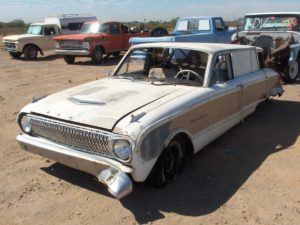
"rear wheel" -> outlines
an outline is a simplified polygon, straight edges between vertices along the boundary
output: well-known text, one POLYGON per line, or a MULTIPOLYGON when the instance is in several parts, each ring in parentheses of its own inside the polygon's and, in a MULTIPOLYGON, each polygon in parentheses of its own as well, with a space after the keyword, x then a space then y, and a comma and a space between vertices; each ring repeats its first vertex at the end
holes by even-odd
POLYGON ((288 67, 288 73, 286 73, 283 77, 284 82, 289 83, 294 83, 299 75, 300 73, 300 67, 299 69, 300 63, 300 59, 296 60, 288 67))
POLYGON ((64 61, 68 64, 73 64, 75 61, 75 56, 64 56, 64 61))
POLYGON ((9 55, 13 58, 15 59, 20 58, 20 57, 22 53, 14 52, 9 52, 9 55))
POLYGON ((24 51, 24 55, 27 61, 28 60, 32 60, 36 59, 38 54, 38 50, 36 46, 32 45, 29 45, 25 47, 24 51))
POLYGON ((185 156, 186 151, 185 147, 185 143, 183 139, 182 138, 178 136, 178 137, 174 138, 169 144, 163 151, 159 157, 150 175, 149 180, 151 184, 152 185, 159 188, 173 181, 177 178, 183 167, 185 156))
POLYGON ((100 64, 102 62, 103 58, 103 51, 101 47, 96 47, 93 52, 92 55, 92 62, 95 64, 100 64))

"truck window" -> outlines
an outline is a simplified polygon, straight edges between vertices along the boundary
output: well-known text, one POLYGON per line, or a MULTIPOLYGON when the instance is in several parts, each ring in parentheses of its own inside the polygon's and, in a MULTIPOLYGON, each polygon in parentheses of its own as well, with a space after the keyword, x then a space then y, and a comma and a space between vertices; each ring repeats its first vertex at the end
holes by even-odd
POLYGON ((44 27, 44 35, 49 36, 57 34, 56 33, 55 28, 53 27, 44 27))
POLYGON ((110 33, 113 34, 119 34, 120 33, 118 24, 110 24, 109 27, 110 33))
POLYGON ((214 57, 212 71, 210 81, 210 85, 218 84, 219 83, 223 83, 229 80, 233 79, 233 73, 232 66, 232 62, 230 53, 222 53, 224 54, 219 54, 214 57))
POLYGON ((68 25, 68 29, 72 31, 76 30, 80 30, 82 26, 83 22, 79 22, 77 23, 69 23, 68 25))
POLYGON ((214 22, 215 22, 215 26, 217 31, 224 31, 223 21, 220 19, 215 19, 214 22))

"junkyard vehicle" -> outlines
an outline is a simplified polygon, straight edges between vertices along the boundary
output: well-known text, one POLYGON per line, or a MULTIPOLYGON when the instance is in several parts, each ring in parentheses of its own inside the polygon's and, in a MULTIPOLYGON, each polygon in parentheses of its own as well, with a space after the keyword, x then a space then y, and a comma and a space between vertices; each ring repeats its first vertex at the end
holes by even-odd
POLYGON ((14 58, 19 58, 23 53, 27 60, 33 60, 37 58, 39 51, 42 56, 44 53, 44 51, 53 50, 55 49, 55 43, 52 39, 53 37, 61 34, 76 33, 80 30, 83 23, 90 21, 95 21, 98 19, 94 16, 89 15, 71 14, 64 14, 64 15, 45 18, 45 22, 41 23, 34 23, 30 25, 28 29, 26 34, 18 35, 7 36, 3 38, 3 45, 5 51, 9 52, 10 56, 14 58))
POLYGON ((121 198, 132 191, 132 181, 142 182, 148 179, 155 187, 160 187, 176 179, 183 165, 185 156, 190 153, 195 153, 254 111, 258 103, 272 96, 281 95, 283 91, 278 73, 271 69, 260 69, 257 54, 261 49, 254 47, 238 45, 187 43, 152 43, 133 46, 125 55, 110 77, 84 84, 61 92, 37 99, 22 109, 17 118, 18 123, 23 133, 17 136, 18 141, 24 150, 32 152, 94 175, 107 186, 110 193, 117 198, 121 198))
POLYGON ((278 13, 271 12, 267 13, 254 13, 245 15, 243 26, 239 32, 233 35, 232 40, 241 44, 247 44, 264 48, 266 53, 265 56, 266 64, 272 63, 274 68, 281 72, 284 81, 288 83, 294 83, 300 74, 300 53, 299 55, 300 47, 300 12, 286 12, 278 13))
POLYGON ((236 28, 233 28, 226 26, 222 18, 222 17, 203 16, 199 17, 187 17, 179 18, 175 27, 174 31, 171 36, 158 37, 138 38, 132 38, 129 43, 132 45, 144 43, 165 42, 190 42, 213 43, 229 43, 231 40, 231 36, 236 32, 236 28))
MULTIPOLYGON (((148 32, 148 30, 143 29, 139 27, 135 27, 131 29, 126 25, 122 23, 118 22, 106 22, 104 23, 93 22, 84 24, 79 34, 68 35, 64 35, 53 38, 57 42, 56 49, 56 53, 59 55, 63 55, 66 63, 70 64, 74 63, 76 56, 80 56, 91 57, 93 63, 98 64, 102 62, 104 55, 113 55, 117 56, 120 52, 129 49, 129 39, 132 37, 143 37, 151 35, 149 34, 157 35, 158 30, 153 30, 156 32, 148 32)), ((164 30, 162 27, 160 30, 164 30)))

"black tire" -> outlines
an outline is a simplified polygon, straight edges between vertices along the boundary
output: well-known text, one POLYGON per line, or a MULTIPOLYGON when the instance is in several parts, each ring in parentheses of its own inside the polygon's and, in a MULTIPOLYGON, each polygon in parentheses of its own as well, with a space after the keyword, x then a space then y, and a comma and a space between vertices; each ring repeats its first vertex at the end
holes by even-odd
POLYGON ((36 46, 32 45, 29 45, 25 47, 24 51, 24 55, 26 60, 33 60, 37 58, 38 52, 38 48, 36 46))
POLYGON ((159 188, 165 186, 165 185, 170 183, 176 179, 182 170, 184 164, 186 153, 185 141, 179 136, 175 138, 169 143, 169 144, 163 151, 159 157, 153 169, 152 170, 148 180, 152 186, 159 188))
POLYGON ((168 35, 168 31, 164 28, 160 27, 153 29, 150 34, 151 37, 157 37, 166 36, 168 35))
POLYGON ((75 56, 73 56, 67 55, 69 56, 64 56, 64 61, 68 64, 73 64, 75 61, 75 56))
POLYGON ((298 78, 300 74, 300 59, 297 59, 293 64, 288 67, 288 72, 284 74, 283 79, 284 82, 287 83, 293 83, 297 80, 297 76, 298 78))
POLYGON ((102 62, 103 58, 103 51, 101 47, 96 47, 93 52, 92 55, 92 60, 93 64, 100 64, 102 62))
POLYGON ((9 54, 12 58, 16 59, 20 58, 20 57, 22 53, 14 52, 9 52, 9 54))

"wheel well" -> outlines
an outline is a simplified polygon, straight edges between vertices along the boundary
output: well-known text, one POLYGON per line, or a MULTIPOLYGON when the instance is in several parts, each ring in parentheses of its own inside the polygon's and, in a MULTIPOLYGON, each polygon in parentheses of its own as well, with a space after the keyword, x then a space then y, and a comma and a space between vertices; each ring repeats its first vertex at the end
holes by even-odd
POLYGON ((31 45, 37 48, 41 55, 43 55, 43 52, 40 47, 34 44, 30 43, 28 44, 26 44, 23 48, 22 53, 24 53, 24 51, 26 48, 26 47, 31 45))
POLYGON ((194 147, 190 138, 187 134, 182 132, 183 133, 178 133, 174 138, 178 137, 179 136, 184 140, 186 148, 186 151, 187 155, 193 155, 194 151, 194 147))

